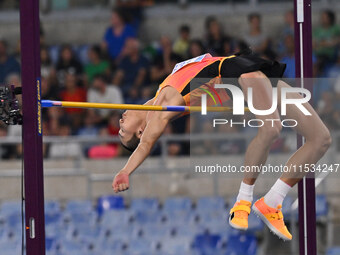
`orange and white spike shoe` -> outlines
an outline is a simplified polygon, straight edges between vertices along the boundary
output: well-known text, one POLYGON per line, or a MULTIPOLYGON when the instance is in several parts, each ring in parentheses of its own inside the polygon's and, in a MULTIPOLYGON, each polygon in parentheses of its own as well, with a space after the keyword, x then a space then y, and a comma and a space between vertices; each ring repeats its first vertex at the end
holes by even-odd
POLYGON ((255 214, 261 218, 264 223, 268 226, 271 231, 279 237, 284 240, 292 240, 292 236, 288 230, 284 222, 283 215, 281 211, 281 205, 278 206, 278 208, 274 208, 270 207, 264 202, 264 198, 262 197, 261 199, 257 200, 254 204, 252 208, 255 214))
POLYGON ((235 203, 233 207, 230 211, 229 218, 229 224, 234 228, 240 230, 247 230, 248 226, 248 217, 250 213, 251 209, 251 202, 243 200, 239 200, 241 201, 235 203))

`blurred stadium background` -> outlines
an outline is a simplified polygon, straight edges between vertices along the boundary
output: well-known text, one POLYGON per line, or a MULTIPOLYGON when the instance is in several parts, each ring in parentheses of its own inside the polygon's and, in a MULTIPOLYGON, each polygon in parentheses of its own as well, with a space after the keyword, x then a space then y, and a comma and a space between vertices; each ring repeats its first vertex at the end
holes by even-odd
MULTIPOLYGON (((114 174, 121 169, 129 154, 119 145, 117 137, 120 112, 51 108, 43 111, 46 215, 46 247, 48 255, 137 254, 226 254, 231 255, 298 254, 298 231, 297 212, 289 210, 296 197, 296 189, 290 194, 283 207, 287 223, 295 238, 293 242, 282 242, 272 235, 253 214, 249 231, 241 233, 230 229, 227 223, 228 208, 232 206, 241 180, 228 178, 226 174, 205 175, 196 173, 190 168, 188 119, 184 118, 172 123, 154 150, 152 155, 132 177, 130 190, 115 197, 110 185, 114 174)), ((286 79, 294 77, 293 1, 247 0, 208 1, 180 0, 157 1, 149 0, 41 0, 41 27, 42 93, 44 99, 114 103, 142 103, 153 95, 160 81, 170 73, 176 62, 208 52, 214 55, 228 55, 250 45, 255 52, 263 57, 287 63, 286 79)), ((340 21, 336 19, 340 12, 340 2, 335 0, 313 1, 314 78, 323 78, 314 87, 314 106, 332 133, 333 145, 322 162, 329 163, 340 163, 340 54, 340 21)), ((20 190, 21 146, 21 129, 17 126, 8 127, 0 125, 0 255, 20 254, 21 244, 20 190)), ((340 255, 340 216, 340 187, 337 173, 330 173, 317 189, 318 254, 340 255)), ((19 0, 0 0, 0 83, 20 85, 19 0)), ((254 135, 241 129, 228 129, 221 141, 224 154, 215 157, 226 157, 236 166, 241 166, 246 144, 254 135)), ((296 147, 295 133, 286 130, 273 148, 268 162, 273 164, 284 163, 296 147)), ((258 197, 264 194, 275 181, 271 178, 259 178, 255 191, 258 197)))

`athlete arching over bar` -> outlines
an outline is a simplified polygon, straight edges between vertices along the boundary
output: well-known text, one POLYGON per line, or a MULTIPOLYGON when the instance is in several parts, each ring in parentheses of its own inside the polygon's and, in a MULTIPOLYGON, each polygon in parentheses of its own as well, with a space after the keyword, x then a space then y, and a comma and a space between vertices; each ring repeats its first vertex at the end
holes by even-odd
MULTIPOLYGON (((253 88, 253 106, 259 110, 268 110, 272 105, 272 85, 268 78, 281 78, 285 69, 285 65, 274 61, 264 60, 249 53, 244 55, 239 54, 228 57, 213 57, 207 54, 176 65, 173 71, 160 86, 154 98, 148 101, 145 105, 190 105, 190 96, 203 90, 207 90, 218 95, 220 103, 229 99, 225 90, 214 90, 212 85, 218 82, 220 78, 238 78, 238 83, 247 98, 247 88, 253 88), (201 88, 190 92, 189 84, 192 79, 200 77, 215 78, 207 84, 203 84, 201 88)), ((177 112, 166 112, 134 111, 130 110, 125 112, 120 120, 120 129, 119 134, 122 144, 133 152, 123 169, 115 176, 112 186, 115 192, 120 192, 129 188, 129 177, 147 157, 155 143, 162 134, 170 120, 182 114, 177 112)), ((327 150, 331 143, 330 133, 310 104, 305 102, 304 106, 312 115, 307 117, 294 105, 287 105, 287 118, 296 120, 298 124, 294 129, 298 133, 305 137, 306 141, 289 159, 286 165, 304 166, 306 164, 316 164, 327 150)), ((285 225, 281 209, 282 202, 291 188, 302 179, 306 172, 292 171, 287 173, 283 173, 264 197, 255 202, 252 208, 257 215, 263 220, 273 233, 285 240, 291 240, 292 237, 285 225)), ((257 119, 264 120, 264 125, 258 128, 258 132, 249 145, 246 152, 244 162, 244 166, 259 166, 265 164, 271 146, 278 137, 282 127, 280 122, 266 122, 265 119, 280 119, 279 109, 281 98, 279 96, 278 107, 272 114, 264 116, 256 116, 257 119)), ((230 212, 229 223, 232 227, 243 230, 248 229, 248 218, 253 200, 253 191, 256 179, 259 173, 246 173, 242 182, 237 199, 230 212)), ((282 88, 291 87, 286 83, 279 79, 277 83, 273 86, 277 86, 279 95, 282 88)), ((287 98, 302 98, 299 93, 290 93, 287 98)))

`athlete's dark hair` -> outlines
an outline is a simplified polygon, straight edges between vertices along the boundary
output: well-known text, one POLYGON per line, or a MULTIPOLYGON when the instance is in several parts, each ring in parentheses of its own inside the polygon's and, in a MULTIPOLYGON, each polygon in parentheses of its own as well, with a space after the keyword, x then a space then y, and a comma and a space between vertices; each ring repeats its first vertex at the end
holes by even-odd
POLYGON ((121 144, 124 148, 131 152, 135 152, 134 151, 137 147, 140 141, 140 140, 135 134, 130 140, 130 142, 129 140, 125 146, 122 142, 121 144))

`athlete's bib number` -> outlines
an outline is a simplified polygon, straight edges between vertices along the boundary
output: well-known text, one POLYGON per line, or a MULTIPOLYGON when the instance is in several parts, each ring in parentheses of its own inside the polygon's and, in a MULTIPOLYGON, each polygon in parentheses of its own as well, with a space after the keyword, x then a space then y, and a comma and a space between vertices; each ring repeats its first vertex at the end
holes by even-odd
POLYGON ((181 62, 176 64, 171 74, 173 74, 179 70, 180 69, 189 64, 197 62, 201 62, 205 57, 211 55, 209 54, 205 54, 200 56, 181 62))

